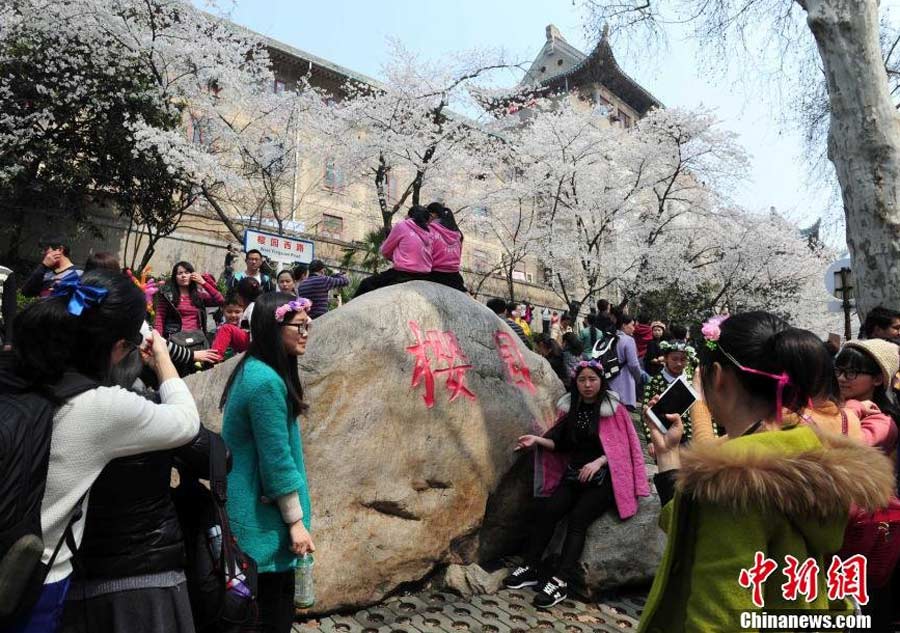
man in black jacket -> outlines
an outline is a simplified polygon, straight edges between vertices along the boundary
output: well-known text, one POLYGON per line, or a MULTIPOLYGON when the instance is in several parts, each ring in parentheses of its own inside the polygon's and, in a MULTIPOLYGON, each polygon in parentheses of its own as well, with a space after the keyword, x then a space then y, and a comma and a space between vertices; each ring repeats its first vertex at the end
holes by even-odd
POLYGON ((83 270, 73 264, 69 257, 70 252, 68 242, 63 235, 48 235, 42 237, 39 244, 43 257, 41 264, 34 270, 22 286, 22 294, 28 297, 44 297, 49 296, 55 284, 61 281, 81 277, 83 270))

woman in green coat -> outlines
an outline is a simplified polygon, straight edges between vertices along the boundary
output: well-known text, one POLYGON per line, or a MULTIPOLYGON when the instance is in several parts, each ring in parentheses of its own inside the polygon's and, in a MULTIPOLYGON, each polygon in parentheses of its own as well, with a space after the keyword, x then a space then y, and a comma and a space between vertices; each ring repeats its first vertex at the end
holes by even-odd
POLYGON ((221 402, 224 412, 222 435, 232 452, 233 466, 228 478, 227 510, 233 531, 244 551, 257 561, 259 574, 258 591, 258 619, 246 630, 288 633, 293 621, 294 572, 298 557, 316 550, 310 535, 310 501, 297 416, 306 409, 299 380, 297 358, 305 352, 310 322, 308 311, 311 305, 307 299, 281 292, 263 294, 256 300, 251 327, 251 343, 245 355, 235 368, 226 385, 221 402))
POLYGON ((847 614, 852 606, 846 599, 828 599, 827 572, 842 544, 851 501, 868 510, 885 505, 894 488, 890 461, 875 450, 841 436, 823 436, 809 426, 789 427, 781 425, 781 408, 800 409, 834 376, 814 362, 810 339, 769 313, 759 312, 736 315, 704 325, 705 346, 700 361, 704 398, 715 419, 724 425, 730 440, 679 448, 683 427, 679 416, 670 416, 672 426, 666 434, 649 424, 660 472, 654 480, 664 506, 659 523, 669 538, 638 628, 641 633, 717 632, 749 630, 741 620, 741 612, 795 612, 823 610, 847 614), (802 564, 811 558, 819 568, 812 595, 784 596, 786 556, 802 564), (755 597, 752 571, 758 553, 776 566, 755 597))

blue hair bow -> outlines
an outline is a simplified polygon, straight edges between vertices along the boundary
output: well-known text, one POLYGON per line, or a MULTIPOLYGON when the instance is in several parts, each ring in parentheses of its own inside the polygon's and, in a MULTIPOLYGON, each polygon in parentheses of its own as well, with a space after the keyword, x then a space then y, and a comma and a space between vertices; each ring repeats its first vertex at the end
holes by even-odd
POLYGON ((80 278, 73 278, 57 282, 52 291, 51 296, 55 297, 62 296, 67 296, 69 300, 67 307, 67 311, 74 316, 80 316, 86 307, 98 305, 103 302, 109 291, 103 287, 90 286, 82 284, 80 278))

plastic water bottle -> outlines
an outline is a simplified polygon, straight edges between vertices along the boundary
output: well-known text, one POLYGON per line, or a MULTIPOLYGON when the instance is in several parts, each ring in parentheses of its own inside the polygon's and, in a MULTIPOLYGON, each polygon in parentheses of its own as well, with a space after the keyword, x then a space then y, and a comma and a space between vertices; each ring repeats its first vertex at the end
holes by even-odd
POLYGON ((297 568, 296 575, 294 601, 296 606, 300 608, 309 608, 313 606, 315 602, 314 586, 313 581, 313 569, 314 563, 312 555, 308 553, 301 557, 297 568))
POLYGON ((217 525, 214 525, 207 530, 207 537, 214 562, 218 562, 222 551, 222 533, 221 526, 217 525))

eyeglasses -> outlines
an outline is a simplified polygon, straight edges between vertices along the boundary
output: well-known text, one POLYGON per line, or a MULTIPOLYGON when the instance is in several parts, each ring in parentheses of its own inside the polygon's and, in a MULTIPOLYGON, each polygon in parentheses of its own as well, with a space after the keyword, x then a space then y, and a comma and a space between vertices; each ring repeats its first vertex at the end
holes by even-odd
POLYGON ((300 323, 286 323, 280 324, 284 327, 296 328, 298 335, 308 335, 311 325, 310 321, 305 321, 300 323))
POLYGON ((878 374, 870 372, 861 371, 847 368, 838 368, 836 367, 834 371, 835 376, 839 378, 842 374, 847 380, 851 381, 855 380, 858 376, 862 375, 866 375, 873 376, 878 374))

